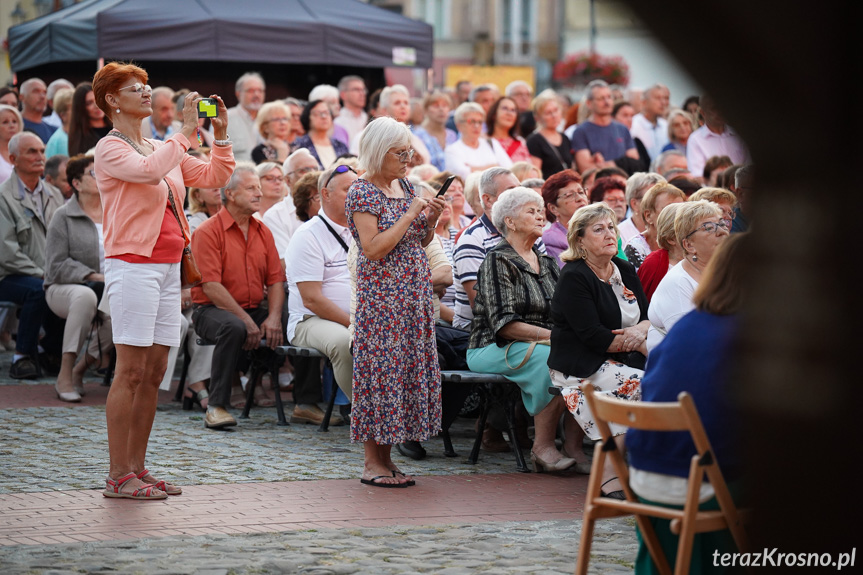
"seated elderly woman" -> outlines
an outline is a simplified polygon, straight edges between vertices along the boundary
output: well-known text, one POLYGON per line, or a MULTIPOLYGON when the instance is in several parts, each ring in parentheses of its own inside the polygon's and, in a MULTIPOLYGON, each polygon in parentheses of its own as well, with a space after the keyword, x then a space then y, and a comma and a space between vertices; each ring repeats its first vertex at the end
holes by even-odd
POLYGON ((675 218, 674 229, 677 242, 683 250, 684 259, 668 272, 659 284, 651 300, 648 313, 651 325, 648 333, 647 346, 648 351, 655 348, 679 319, 694 308, 692 297, 704 271, 716 248, 729 236, 729 228, 719 205, 703 200, 693 202, 687 202, 679 209, 675 218))
POLYGON ((454 117, 460 136, 459 140, 447 146, 445 150, 445 161, 446 169, 464 179, 472 172, 481 172, 488 168, 497 166, 509 168, 513 162, 496 139, 483 136, 482 129, 486 116, 482 107, 478 104, 471 102, 462 103, 456 110, 454 117))
POLYGON ((251 153, 252 160, 257 164, 269 161, 283 163, 291 151, 289 141, 291 133, 292 114, 287 105, 280 101, 265 103, 260 109, 255 119, 255 126, 264 142, 254 148, 251 153))
MULTIPOLYGON (((561 471, 574 466, 577 461, 560 453, 555 444, 557 424, 565 408, 561 397, 551 395, 548 391, 551 382, 547 365, 549 350, 547 343, 551 335, 549 309, 560 271, 554 259, 539 252, 533 244, 541 237, 545 221, 543 200, 535 191, 518 186, 499 195, 492 211, 492 221, 503 237, 500 243, 489 251, 479 269, 473 321, 467 357, 468 366, 472 371, 502 374, 520 386, 523 401, 528 413, 534 417, 535 435, 531 458, 536 471, 561 471)), ((575 426, 571 422, 566 437, 572 444, 564 447, 574 453, 575 426)))
POLYGON ((659 215, 656 222, 658 249, 651 252, 638 269, 638 276, 649 302, 658 285, 670 269, 683 259, 683 250, 677 243, 674 233, 674 222, 678 209, 685 203, 674 203, 665 207, 659 215))
POLYGON ((112 349, 111 321, 107 314, 97 311, 104 287, 102 232, 102 205, 93 170, 94 160, 92 155, 78 155, 69 160, 66 167, 68 181, 74 193, 66 204, 57 210, 47 230, 46 276, 44 282, 47 304, 55 314, 66 319, 63 341, 61 369, 54 387, 61 401, 78 402, 83 394, 83 377, 87 368, 101 358, 103 352, 112 349), (87 339, 89 333, 91 337, 84 357, 76 363, 81 346, 87 339), (90 333, 95 325, 95 333, 90 333))
POLYGON ((257 165, 256 172, 260 179, 261 189, 261 195, 258 212, 253 215, 260 221, 263 221, 263 216, 268 210, 282 201, 288 192, 288 188, 286 183, 286 179, 283 173, 281 164, 267 161, 257 165))
POLYGON ((568 248, 567 235, 567 227, 575 212, 589 203, 587 193, 582 186, 580 176, 573 170, 562 170, 549 177, 542 187, 541 191, 545 204, 547 221, 551 223, 550 227, 545 230, 542 237, 549 255, 555 258, 559 266, 563 268, 563 263, 560 258, 560 254, 568 248))
MULTIPOLYGON (((567 236, 569 249, 560 256, 565 262, 551 304, 551 347, 548 363, 552 383, 561 389, 568 409, 583 431, 593 440, 600 437, 581 390, 582 384, 589 380, 598 392, 622 399, 638 400, 646 353, 645 341, 648 328, 647 313, 648 305, 633 265, 617 257, 617 227, 615 214, 604 202, 585 207, 578 211, 570 222, 567 236)), ((623 499, 612 466, 608 465, 603 472, 603 486, 610 484, 603 492, 609 496, 623 499)), ((613 429, 620 445, 626 429, 613 429)))
POLYGON ((642 218, 645 226, 644 231, 632 237, 624 247, 624 252, 628 261, 634 265, 636 270, 640 268, 645 258, 654 250, 658 249, 657 236, 657 218, 666 206, 675 203, 687 201, 684 192, 671 183, 665 182, 660 182, 649 188, 642 198, 640 206, 642 218))
POLYGON ((733 192, 723 188, 706 187, 700 189, 689 197, 688 201, 706 200, 718 204, 723 213, 723 219, 725 219, 730 231, 736 216, 737 198, 733 192))
MULTIPOLYGON (((748 234, 734 234, 718 247, 694 295, 695 309, 681 318, 662 343, 652 353, 642 384, 642 400, 649 402, 672 402, 684 390, 692 396, 719 465, 733 495, 739 489, 735 482, 741 478, 742 463, 735 435, 739 418, 729 399, 729 367, 735 364, 732 348, 737 329, 738 317, 744 298, 743 290, 746 267, 753 262, 748 234)), ((627 434, 626 445, 630 458, 630 485, 641 500, 671 506, 682 506, 688 486, 687 476, 695 448, 688 434, 633 430, 627 434)), ((728 530, 695 535, 691 572, 714 572, 714 551, 721 553, 737 551, 728 530)), ((669 521, 649 517, 666 557, 672 560, 676 556, 679 536, 671 533, 669 521)), ((655 568, 639 532, 640 545, 635 568, 635 573, 655 573, 655 568)), ((703 483, 701 490, 701 510, 719 509, 710 484, 703 483)))
POLYGON ((328 135, 333 125, 333 116, 330 108, 327 103, 322 100, 313 100, 306 105, 300 117, 301 124, 306 133, 295 139, 291 146, 291 152, 295 151, 300 148, 306 148, 318 162, 318 169, 322 170, 333 164, 339 156, 349 153, 348 146, 339 140, 332 138, 328 135))
POLYGON ((291 191, 292 198, 296 209, 296 215, 299 220, 303 222, 308 221, 317 214, 321 207, 320 196, 317 182, 321 172, 319 171, 313 171, 301 177, 296 183, 291 191))

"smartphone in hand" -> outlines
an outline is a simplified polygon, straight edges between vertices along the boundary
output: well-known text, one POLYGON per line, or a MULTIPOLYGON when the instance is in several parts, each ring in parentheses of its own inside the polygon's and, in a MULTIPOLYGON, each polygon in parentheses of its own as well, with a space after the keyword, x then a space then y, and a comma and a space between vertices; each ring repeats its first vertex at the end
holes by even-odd
POLYGON ((437 191, 436 197, 442 197, 448 189, 456 177, 455 175, 451 175, 446 179, 438 192, 437 191))

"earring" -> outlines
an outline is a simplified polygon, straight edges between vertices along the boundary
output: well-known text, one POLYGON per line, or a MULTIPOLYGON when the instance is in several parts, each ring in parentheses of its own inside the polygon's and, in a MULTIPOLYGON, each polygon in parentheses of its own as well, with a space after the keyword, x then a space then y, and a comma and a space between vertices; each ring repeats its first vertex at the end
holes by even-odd
POLYGON ((116 114, 117 112, 118 114, 122 112, 121 111, 118 107, 116 110, 116 114))
POLYGON ((697 262, 698 260, 698 258, 696 254, 693 254, 692 259, 693 262, 697 262))

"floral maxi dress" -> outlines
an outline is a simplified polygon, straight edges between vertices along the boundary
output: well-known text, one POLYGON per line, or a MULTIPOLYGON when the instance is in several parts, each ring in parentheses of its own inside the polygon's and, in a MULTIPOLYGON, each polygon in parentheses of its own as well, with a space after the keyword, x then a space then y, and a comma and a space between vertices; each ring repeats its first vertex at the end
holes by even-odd
POLYGON ((384 258, 374 261, 365 257, 353 218, 354 211, 377 215, 379 232, 387 230, 407 211, 416 193, 407 180, 400 180, 406 198, 389 198, 378 188, 364 179, 358 179, 351 185, 346 202, 346 211, 351 232, 359 249, 356 271, 356 305, 353 347, 353 392, 351 416, 351 442, 374 440, 377 444, 389 445, 410 440, 423 442, 441 430, 441 385, 435 338, 430 269, 421 242, 426 232, 426 216, 422 214, 414 220, 402 239, 384 258))

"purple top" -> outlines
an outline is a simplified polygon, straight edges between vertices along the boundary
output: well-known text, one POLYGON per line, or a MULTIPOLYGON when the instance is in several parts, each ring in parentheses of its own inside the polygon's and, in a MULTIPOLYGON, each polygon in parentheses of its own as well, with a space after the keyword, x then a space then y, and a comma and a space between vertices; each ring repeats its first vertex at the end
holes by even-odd
POLYGON ((559 221, 555 221, 543 234, 542 239, 546 247, 547 254, 557 260, 558 266, 562 268, 564 264, 560 258, 561 253, 568 249, 567 230, 559 221))

